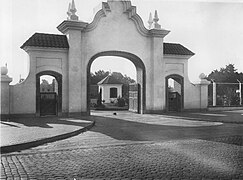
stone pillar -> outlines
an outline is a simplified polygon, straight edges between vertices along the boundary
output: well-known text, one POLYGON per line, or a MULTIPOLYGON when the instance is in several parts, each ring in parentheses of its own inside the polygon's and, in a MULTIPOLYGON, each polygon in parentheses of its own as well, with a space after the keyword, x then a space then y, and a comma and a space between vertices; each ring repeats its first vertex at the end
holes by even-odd
POLYGON ((158 14, 156 9, 153 20, 151 13, 149 19, 148 24, 149 22, 149 32, 151 40, 150 55, 150 63, 147 69, 145 70, 150 72, 148 74, 147 72, 146 81, 146 112, 149 113, 159 113, 165 110, 166 99, 165 96, 165 79, 164 77, 165 73, 164 68, 165 70, 165 63, 163 59, 163 39, 169 32, 168 30, 162 29, 160 24, 158 23, 159 19, 158 14), (153 24, 153 29, 150 29, 152 26, 153 24))
POLYGON ((164 81, 165 81, 163 77, 163 61, 162 63, 163 57, 163 38, 154 36, 152 37, 151 38, 151 51, 150 68, 148 71, 151 73, 148 73, 148 78, 146 82, 147 84, 147 90, 149 94, 150 100, 148 100, 149 106, 151 106, 146 108, 152 113, 156 113, 163 110, 165 104, 165 100, 164 87, 164 81))
POLYGON ((11 78, 7 75, 8 71, 7 67, 1 67, 1 119, 8 118, 10 113, 10 91, 9 84, 12 80, 12 78, 11 78))
POLYGON ((140 102, 139 106, 140 105, 139 109, 139 113, 142 114, 144 113, 144 103, 145 105, 144 100, 144 88, 143 75, 144 77, 143 73, 143 69, 138 67, 136 67, 137 73, 137 82, 140 86, 140 97, 139 102, 140 102))
POLYGON ((149 72, 146 77, 146 112, 149 113, 159 113, 165 110, 166 105, 165 86, 165 63, 163 59, 163 39, 169 32, 169 31, 162 29, 152 29, 150 30, 149 31, 151 36, 150 63, 147 70, 149 72))
POLYGON ((82 88, 84 85, 80 82, 82 82, 82 70, 82 52, 81 45, 82 35, 82 31, 87 25, 87 23, 81 21, 67 20, 61 23, 57 28, 58 28, 58 30, 67 35, 69 45, 68 60, 67 64, 68 70, 68 78, 67 76, 68 82, 68 110, 69 114, 78 113, 86 111, 88 110, 82 109, 82 101, 86 102, 86 98, 85 100, 81 98, 82 96, 83 89, 82 88))
POLYGON ((208 86, 210 83, 210 81, 208 81, 204 78, 206 78, 206 75, 202 73, 202 75, 201 73, 199 77, 200 79, 200 83, 199 81, 200 88, 199 86, 200 90, 200 109, 207 109, 208 105, 208 86))
POLYGON ((86 93, 87 89, 87 85, 83 82, 84 73, 86 73, 87 72, 82 72, 83 67, 82 66, 82 60, 83 62, 82 55, 82 51, 81 47, 82 43, 82 33, 83 29, 89 24, 82 21, 79 21, 79 17, 75 14, 77 11, 74 0, 72 0, 68 7, 67 16, 68 14, 67 20, 64 21, 57 27, 60 32, 67 35, 69 45, 68 60, 67 64, 68 78, 67 76, 68 82, 68 111, 69 115, 75 113, 79 113, 79 114, 83 112, 87 113, 87 102, 86 104, 87 99, 84 99, 84 98, 83 94, 86 93))
POLYGON ((239 91, 238 89, 239 93, 239 104, 241 107, 242 103, 242 84, 237 78, 237 80, 239 84, 239 91))

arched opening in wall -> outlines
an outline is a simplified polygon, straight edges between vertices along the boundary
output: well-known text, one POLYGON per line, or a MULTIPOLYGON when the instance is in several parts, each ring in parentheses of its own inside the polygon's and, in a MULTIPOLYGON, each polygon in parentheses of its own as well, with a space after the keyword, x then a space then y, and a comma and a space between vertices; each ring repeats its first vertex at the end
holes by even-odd
POLYGON ((143 113, 145 105, 145 67, 141 59, 134 55, 130 53, 117 51, 110 51, 97 54, 90 59, 87 69, 87 107, 89 114, 91 110, 128 110, 139 113, 143 113), (134 89, 130 88, 135 84, 139 84, 140 89, 134 89))
POLYGON ((51 71, 44 71, 46 72, 41 72, 36 75, 36 115, 39 116, 47 116, 49 115, 60 116, 62 111, 62 75, 58 73, 51 71))
POLYGON ((182 76, 174 74, 175 75, 170 75, 166 77, 166 107, 167 111, 174 112, 182 111, 184 107, 184 80, 182 76))

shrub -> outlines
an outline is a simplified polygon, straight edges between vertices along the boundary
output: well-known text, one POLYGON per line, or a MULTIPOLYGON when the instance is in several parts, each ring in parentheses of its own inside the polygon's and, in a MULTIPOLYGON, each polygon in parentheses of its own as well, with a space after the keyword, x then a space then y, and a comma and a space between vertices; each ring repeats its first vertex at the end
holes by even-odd
POLYGON ((117 99, 118 108, 119 107, 124 107, 126 102, 124 98, 121 98, 120 95, 117 99))

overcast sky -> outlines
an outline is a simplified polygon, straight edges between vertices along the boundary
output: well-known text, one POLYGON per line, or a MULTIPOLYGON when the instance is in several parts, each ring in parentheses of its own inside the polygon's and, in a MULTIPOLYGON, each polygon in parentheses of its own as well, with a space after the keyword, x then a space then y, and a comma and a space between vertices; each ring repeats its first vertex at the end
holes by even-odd
MULTIPOLYGON (((205 0, 196 0, 192 1, 178 0, 170 1, 160 0, 132 0, 132 5, 137 6, 137 12, 143 20, 146 27, 150 11, 154 14, 154 10, 158 9, 159 21, 163 28, 171 31, 164 39, 165 42, 181 43, 196 54, 189 60, 189 77, 191 81, 196 81, 201 71, 208 75, 212 70, 221 68, 230 63, 234 63, 239 72, 243 72, 243 0, 217 0, 213 1, 205 0)), ((19 80, 19 75, 26 77, 28 73, 28 60, 27 55, 20 47, 28 38, 36 32, 46 33, 61 34, 56 28, 62 21, 66 19, 66 13, 68 5, 71 0, 4 0, 0 2, 0 19, 1 23, 0 34, 0 55, 1 65, 8 63, 9 76, 13 77, 15 82, 19 80)), ((78 15, 80 20, 84 21, 91 22, 94 16, 93 9, 103 1, 100 0, 75 0, 78 15)), ((123 67, 122 73, 135 78, 135 67, 128 61, 119 61, 112 66, 103 67, 105 58, 95 60, 92 66, 92 70, 102 69, 116 71, 123 67)))

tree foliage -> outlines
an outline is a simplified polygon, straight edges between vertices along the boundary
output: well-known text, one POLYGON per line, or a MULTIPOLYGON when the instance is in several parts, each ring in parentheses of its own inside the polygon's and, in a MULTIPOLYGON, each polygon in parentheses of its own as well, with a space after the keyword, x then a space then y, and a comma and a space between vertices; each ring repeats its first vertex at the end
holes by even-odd
POLYGON ((234 64, 229 64, 228 66, 227 64, 225 68, 220 68, 220 70, 215 70, 211 72, 208 76, 208 80, 212 80, 216 82, 225 83, 223 82, 228 83, 236 83, 238 82, 237 79, 241 81, 242 80, 243 82, 243 75, 242 73, 238 73, 236 67, 235 69, 234 64))
MULTIPOLYGON (((238 73, 236 68, 235 68, 234 64, 229 64, 224 68, 220 68, 220 70, 215 70, 210 73, 207 78, 209 81, 213 81, 218 85, 216 86, 217 92, 217 105, 230 105, 228 106, 235 105, 239 105, 239 93, 236 92, 239 88, 238 80, 243 83, 243 73, 238 73)), ((212 85, 210 85, 209 88, 209 103, 212 103, 212 85)))

